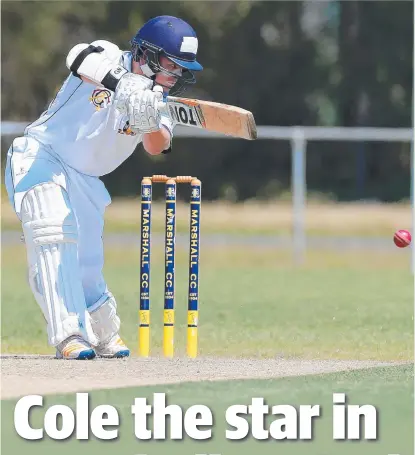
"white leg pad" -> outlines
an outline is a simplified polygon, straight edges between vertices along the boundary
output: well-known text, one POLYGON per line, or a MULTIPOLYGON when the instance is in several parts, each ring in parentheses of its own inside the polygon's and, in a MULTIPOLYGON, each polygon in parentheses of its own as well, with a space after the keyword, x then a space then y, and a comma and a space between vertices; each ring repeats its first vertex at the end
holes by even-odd
POLYGON ((117 314, 117 304, 115 298, 111 295, 105 295, 106 300, 102 304, 102 300, 99 301, 89 309, 92 319, 92 323, 93 329, 99 341, 99 344, 105 344, 119 332, 120 326, 120 319, 117 314))
POLYGON ((47 322, 48 340, 51 346, 56 346, 70 336, 77 334, 92 345, 96 345, 98 341, 92 329, 91 319, 86 307, 78 259, 78 229, 75 217, 71 207, 68 195, 62 187, 54 183, 43 183, 34 187, 27 192, 22 202, 21 215, 29 265, 29 284, 47 322))

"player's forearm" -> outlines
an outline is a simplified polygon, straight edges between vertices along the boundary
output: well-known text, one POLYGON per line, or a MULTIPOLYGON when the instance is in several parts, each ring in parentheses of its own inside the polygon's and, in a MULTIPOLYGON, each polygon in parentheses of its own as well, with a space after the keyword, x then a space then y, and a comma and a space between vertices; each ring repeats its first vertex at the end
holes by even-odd
POLYGON ((161 153, 169 147, 171 138, 168 130, 164 126, 159 130, 154 132, 143 134, 143 145, 148 154, 157 155, 161 153))

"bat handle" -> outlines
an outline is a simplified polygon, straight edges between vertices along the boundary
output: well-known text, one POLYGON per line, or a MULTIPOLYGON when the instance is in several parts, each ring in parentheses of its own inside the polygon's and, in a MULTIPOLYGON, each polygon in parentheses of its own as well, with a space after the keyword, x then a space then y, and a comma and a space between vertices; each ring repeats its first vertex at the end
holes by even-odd
POLYGON ((167 103, 163 101, 159 101, 157 104, 157 109, 162 113, 168 114, 167 103))
POLYGON ((167 105, 166 101, 167 95, 164 94, 164 92, 163 88, 159 85, 155 85, 152 90, 153 92, 157 92, 162 94, 163 98, 163 100, 158 102, 157 104, 157 108, 158 110, 164 112, 162 113, 167 113, 167 105))

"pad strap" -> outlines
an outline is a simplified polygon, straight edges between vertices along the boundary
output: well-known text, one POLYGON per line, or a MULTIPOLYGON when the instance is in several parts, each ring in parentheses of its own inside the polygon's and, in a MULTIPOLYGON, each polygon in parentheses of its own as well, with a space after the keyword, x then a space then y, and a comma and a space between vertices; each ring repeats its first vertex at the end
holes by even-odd
POLYGON ((104 52, 106 50, 101 46, 97 46, 90 44, 78 54, 69 67, 70 70, 74 76, 80 78, 83 76, 95 80, 102 71, 108 71, 99 77, 97 81, 106 88, 115 92, 119 81, 128 71, 120 65, 111 66, 114 65, 105 57, 101 60, 92 58, 91 60, 87 60, 91 54, 104 52))
POLYGON ((80 78, 80 76, 77 71, 84 60, 90 54, 95 52, 100 53, 104 51, 104 50, 105 49, 100 46, 89 45, 89 46, 79 53, 78 55, 74 60, 72 64, 69 69, 70 69, 73 75, 79 78, 80 78))
POLYGON ((123 76, 128 72, 127 70, 119 65, 118 64, 115 68, 111 69, 111 71, 106 74, 101 83, 106 88, 115 92, 116 89, 120 79, 123 76))

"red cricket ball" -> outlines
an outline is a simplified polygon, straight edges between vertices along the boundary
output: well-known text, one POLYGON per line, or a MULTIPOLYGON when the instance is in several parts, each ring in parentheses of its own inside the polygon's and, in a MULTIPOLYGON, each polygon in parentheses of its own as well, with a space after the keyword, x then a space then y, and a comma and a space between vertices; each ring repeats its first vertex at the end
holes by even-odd
POLYGON ((394 237, 394 242, 397 247, 402 248, 409 246, 411 242, 411 235, 409 231, 405 230, 399 230, 395 232, 394 237))

